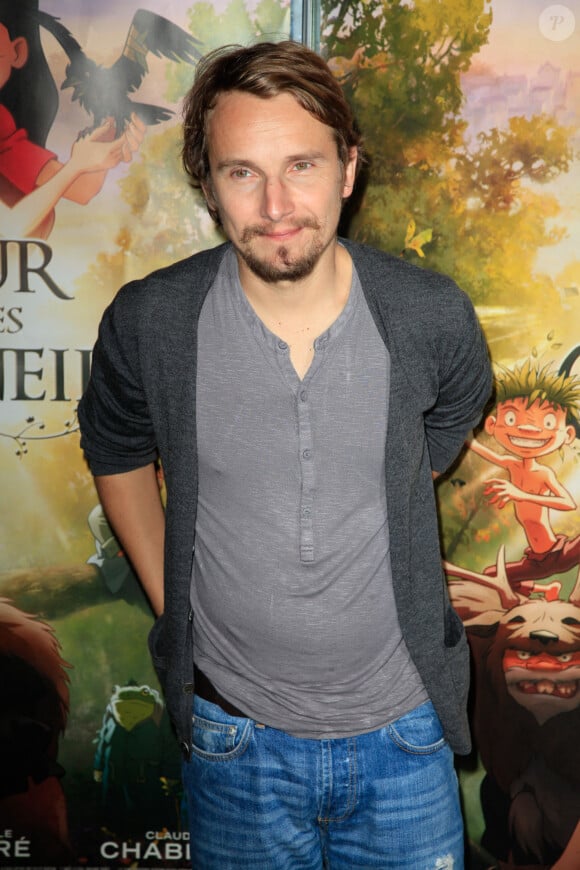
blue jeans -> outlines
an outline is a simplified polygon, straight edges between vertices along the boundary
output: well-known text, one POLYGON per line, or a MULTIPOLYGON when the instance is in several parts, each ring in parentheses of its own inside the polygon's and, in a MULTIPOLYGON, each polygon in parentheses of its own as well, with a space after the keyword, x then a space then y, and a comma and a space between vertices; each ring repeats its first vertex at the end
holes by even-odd
POLYGON ((372 733, 349 738, 319 739, 297 738, 247 719, 229 716, 213 703, 194 697, 193 758, 182 767, 189 814, 193 870, 363 870, 462 870, 464 850, 462 820, 452 754, 443 736, 441 724, 430 701, 395 722, 372 733))

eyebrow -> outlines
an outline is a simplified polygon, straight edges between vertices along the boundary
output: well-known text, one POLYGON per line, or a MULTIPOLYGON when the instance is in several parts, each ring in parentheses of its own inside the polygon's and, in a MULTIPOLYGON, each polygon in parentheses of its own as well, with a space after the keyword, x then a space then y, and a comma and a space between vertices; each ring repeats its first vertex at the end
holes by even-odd
MULTIPOLYGON (((501 409, 505 411, 513 410, 517 411, 522 409, 522 405, 518 405, 512 400, 508 400, 500 403, 501 409)), ((544 406, 551 411, 558 408, 553 402, 547 400, 543 400, 538 407, 539 410, 544 410, 544 406)), ((520 398, 522 402, 527 402, 528 396, 516 397, 520 398)), ((524 408, 527 411, 534 403, 530 404, 526 404, 524 408)))
MULTIPOLYGON (((217 163, 216 170, 220 170, 242 166, 260 172, 260 167, 254 161, 241 158, 227 158, 217 163)), ((324 153, 319 151, 308 151, 290 155, 285 158, 286 162, 290 164, 303 161, 327 161, 328 159, 324 153)))

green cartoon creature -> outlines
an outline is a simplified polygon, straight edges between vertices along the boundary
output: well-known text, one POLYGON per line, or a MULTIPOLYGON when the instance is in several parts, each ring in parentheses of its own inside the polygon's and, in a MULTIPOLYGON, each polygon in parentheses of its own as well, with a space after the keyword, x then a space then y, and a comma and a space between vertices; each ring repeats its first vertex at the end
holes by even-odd
POLYGON ((177 746, 161 696, 157 690, 130 681, 126 686, 116 686, 105 711, 103 723, 98 735, 94 766, 94 779, 101 784, 102 825, 119 836, 166 828, 175 829, 179 822, 179 798, 176 792, 180 764, 177 746))

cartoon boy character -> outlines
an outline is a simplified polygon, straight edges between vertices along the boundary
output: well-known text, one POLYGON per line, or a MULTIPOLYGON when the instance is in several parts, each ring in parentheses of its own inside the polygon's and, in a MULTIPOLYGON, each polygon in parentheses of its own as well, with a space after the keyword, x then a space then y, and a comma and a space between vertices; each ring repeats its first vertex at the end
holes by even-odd
POLYGON ((114 124, 111 119, 73 145, 70 159, 63 165, 55 154, 44 147, 48 124, 38 124, 43 119, 52 123, 54 112, 50 105, 51 91, 47 91, 47 106, 39 105, 36 93, 38 87, 46 87, 47 69, 38 34, 38 24, 34 16, 37 0, 21 0, 19 4, 0 0, 0 226, 5 227, 13 238, 34 236, 47 239, 54 221, 54 207, 62 196, 84 205, 101 189, 108 171, 122 161, 128 162, 141 143, 145 127, 135 116, 121 136, 115 139, 114 124), (32 77, 36 71, 42 73, 35 82, 32 77))
MULTIPOLYGON (((580 564, 580 536, 570 539, 554 533, 549 518, 549 510, 571 511, 577 507, 576 502, 549 466, 538 462, 538 458, 549 455, 575 440, 577 430, 573 424, 579 418, 580 382, 575 376, 555 372, 548 366, 538 368, 527 362, 511 370, 503 368, 496 377, 496 409, 485 421, 485 431, 507 452, 499 453, 474 439, 469 447, 482 458, 507 471, 508 479, 493 478, 487 481, 484 492, 501 509, 513 502, 516 518, 524 530, 528 543, 522 559, 506 564, 506 573, 512 587, 527 595, 536 589, 534 581, 563 573, 580 564)), ((496 566, 491 566, 484 571, 488 575, 496 576, 496 566)), ((544 585, 536 588, 545 592, 544 585)))

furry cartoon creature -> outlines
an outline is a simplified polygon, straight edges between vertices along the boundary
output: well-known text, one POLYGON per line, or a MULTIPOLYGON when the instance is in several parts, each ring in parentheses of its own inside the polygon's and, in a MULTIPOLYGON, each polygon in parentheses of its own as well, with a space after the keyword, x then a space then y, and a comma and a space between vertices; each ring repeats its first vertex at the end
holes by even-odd
POLYGON ((5 598, 0 598, 0 684, 2 688, 2 704, 0 708, 0 816, 3 826, 31 841, 31 856, 52 863, 70 857, 65 799, 60 780, 64 772, 57 761, 59 737, 66 727, 69 705, 67 664, 61 657, 59 644, 51 627, 35 617, 18 609, 5 598))
POLYGON ((580 644, 580 580, 567 601, 528 598, 513 591, 506 575, 503 549, 498 557, 497 578, 472 572, 470 579, 450 580, 450 597, 468 632, 475 668, 475 697, 474 728, 476 743, 487 774, 482 784, 481 797, 486 826, 482 844, 510 867, 551 867, 562 855, 580 819, 580 644))

